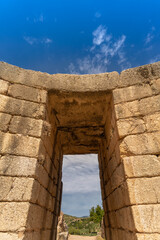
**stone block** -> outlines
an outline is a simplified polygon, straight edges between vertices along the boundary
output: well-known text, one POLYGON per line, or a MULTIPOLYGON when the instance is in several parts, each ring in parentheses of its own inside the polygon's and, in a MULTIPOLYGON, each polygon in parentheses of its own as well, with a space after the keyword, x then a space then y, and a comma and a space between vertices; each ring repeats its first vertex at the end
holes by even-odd
POLYGON ((140 232, 149 233, 159 233, 160 231, 160 210, 160 204, 154 204, 150 205, 143 205, 131 206, 134 219, 136 231, 140 232))
POLYGON ((148 234, 142 233, 137 233, 136 236, 137 238, 135 239, 140 240, 160 240, 160 234, 156 233, 150 234, 152 233, 148 234))
POLYGON ((11 121, 9 128, 9 131, 12 133, 14 133, 26 135, 37 137, 41 137, 42 133, 43 123, 43 121, 41 120, 25 117, 18 116, 14 116, 11 121))
POLYGON ((8 95, 12 96, 12 97, 21 99, 26 100, 28 100, 34 102, 39 102, 46 103, 47 99, 47 91, 31 87, 25 86, 26 85, 17 84, 13 84, 9 87, 8 94, 8 95))
POLYGON ((151 82, 151 88, 154 94, 156 94, 160 93, 160 78, 151 82))
POLYGON ((44 119, 45 115, 45 106, 41 104, 27 101, 23 100, 17 99, 10 97, 2 95, 0 95, 0 103, 1 101, 0 108, 0 112, 8 113, 14 115, 18 115, 42 119, 44 119))
POLYGON ((152 96, 152 90, 149 84, 144 84, 142 85, 136 85, 125 88, 122 88, 113 90, 113 96, 115 105, 116 104, 123 102, 127 102, 139 99, 150 96, 152 96))
POLYGON ((160 176, 160 159, 157 158, 157 156, 151 155, 142 155, 140 156, 136 156, 124 157, 123 160, 124 167, 125 171, 125 175, 126 175, 129 177, 147 177, 160 176))
POLYGON ((160 132, 157 132, 153 133, 147 133, 136 135, 130 135, 124 138, 120 145, 120 150, 121 154, 126 156, 133 155, 153 154, 159 154, 160 152, 160 132))
POLYGON ((0 231, 5 232, 21 231, 25 230, 25 228, 27 220, 30 203, 26 202, 1 202, 0 205, 0 231))
POLYGON ((25 156, 32 157, 38 157, 39 150, 40 144, 40 139, 26 136, 18 135, 7 133, 0 132, 0 152, 4 154, 9 154, 25 156))
POLYGON ((135 231, 135 227, 134 222, 135 219, 133 219, 132 211, 131 207, 125 207, 116 211, 117 227, 120 228, 125 229, 131 231, 135 231))
POLYGON ((8 127, 9 129, 9 124, 11 119, 11 115, 3 113, 0 113, 0 130, 3 131, 7 131, 8 127))
POLYGON ((153 66, 153 64, 150 64, 146 65, 138 67, 125 70, 121 72, 120 77, 118 84, 119 87, 123 87, 130 86, 137 84, 147 83, 149 81, 153 80, 156 76, 157 74, 159 77, 159 64, 156 65, 158 66, 153 66), (153 68, 155 69, 153 74, 153 68))
POLYGON ((110 182, 111 180, 111 185, 112 191, 121 185, 125 178, 124 169, 122 162, 116 169, 113 173, 113 175, 111 177, 110 182))
POLYGON ((146 126, 147 131, 150 132, 156 131, 160 131, 160 113, 156 113, 154 114, 145 116, 144 119, 146 126))
POLYGON ((1 184, 0 193, 0 201, 30 201, 32 196, 32 192, 34 180, 33 178, 14 177, 2 176, 0 178, 0 186, 1 184))
POLYGON ((29 209, 27 221, 26 226, 26 230, 32 231, 30 230, 36 230, 34 229, 38 230, 42 229, 42 225, 43 226, 46 213, 46 209, 43 208, 35 204, 30 204, 30 208, 29 209))
POLYGON ((8 90, 9 84, 10 83, 1 79, 0 80, 0 94, 6 94, 8 90))
POLYGON ((160 203, 160 177, 154 177, 152 178, 146 178, 128 179, 127 182, 128 190, 130 198, 130 204, 147 204, 156 203, 160 203))
POLYGON ((128 118, 126 119, 121 119, 117 121, 117 126, 120 139, 121 138, 125 137, 124 136, 133 134, 142 133, 146 130, 146 128, 144 120, 143 120, 139 118, 128 118))
POLYGON ((136 100, 131 102, 122 103, 115 105, 116 118, 119 119, 127 118, 132 117, 143 116, 147 115, 160 111, 160 95, 156 96, 155 96, 142 99, 139 101, 136 100))
POLYGON ((2 156, 0 160, 0 175, 13 176, 18 176, 33 177, 35 176, 37 163, 37 159, 33 158, 19 156, 7 155, 6 156, 2 156))
POLYGON ((23 240, 24 239, 24 235, 22 231, 22 234, 18 233, 14 233, 8 232, 9 233, 3 232, 1 232, 0 235, 0 240, 23 240))

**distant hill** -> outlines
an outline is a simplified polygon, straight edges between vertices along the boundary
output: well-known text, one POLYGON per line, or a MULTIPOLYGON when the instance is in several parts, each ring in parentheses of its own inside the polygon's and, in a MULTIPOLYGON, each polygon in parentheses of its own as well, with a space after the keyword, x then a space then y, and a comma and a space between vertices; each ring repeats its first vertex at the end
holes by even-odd
POLYGON ((95 223, 89 219, 91 218, 86 216, 82 217, 78 217, 72 216, 65 214, 64 215, 64 219, 68 227, 69 233, 69 234, 74 235, 92 236, 96 236, 99 231, 100 233, 100 225, 99 223, 95 223))

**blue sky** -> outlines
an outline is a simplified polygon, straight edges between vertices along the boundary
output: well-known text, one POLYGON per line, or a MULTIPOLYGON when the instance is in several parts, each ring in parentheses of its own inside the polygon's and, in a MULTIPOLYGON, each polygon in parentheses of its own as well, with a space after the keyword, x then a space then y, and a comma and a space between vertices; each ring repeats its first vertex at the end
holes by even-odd
MULTIPOLYGON (((69 73, 86 74, 115 71, 119 72, 125 69, 154 62, 160 60, 160 0, 44 0, 0 0, 0 61, 4 61, 23 68, 36 70, 51 73, 69 73)), ((63 175, 64 185, 63 204, 62 209, 67 213, 79 216, 88 215, 88 210, 91 206, 101 202, 98 178, 98 163, 94 156, 92 156, 92 162, 89 156, 86 160, 78 159, 78 160, 66 157, 64 164, 63 175), (81 179, 85 176, 85 181, 81 179), (86 172, 89 176, 86 178, 86 172), (85 183, 83 187, 81 183, 85 183)))
POLYGON ((52 73, 75 73, 79 74, 90 73, 96 73, 116 70, 120 72, 124 69, 150 63, 156 61, 160 60, 160 1, 156 0, 66 0, 11 0, 0 0, 0 60, 25 68, 37 70, 52 73))

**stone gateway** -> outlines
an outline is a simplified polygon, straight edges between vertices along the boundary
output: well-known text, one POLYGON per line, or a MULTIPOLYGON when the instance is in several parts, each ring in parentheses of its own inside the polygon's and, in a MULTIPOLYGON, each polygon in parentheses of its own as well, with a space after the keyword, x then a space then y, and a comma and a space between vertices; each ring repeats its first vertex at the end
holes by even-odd
POLYGON ((0 240, 55 240, 58 217, 60 212, 62 185, 61 181, 62 173, 62 162, 64 154, 83 154, 94 153, 98 154, 102 197, 105 214, 104 219, 104 232, 107 240, 160 240, 160 62, 123 71, 119 74, 115 72, 92 75, 78 75, 58 74, 54 75, 23 69, 1 62, 0 67, 0 201, 0 240))

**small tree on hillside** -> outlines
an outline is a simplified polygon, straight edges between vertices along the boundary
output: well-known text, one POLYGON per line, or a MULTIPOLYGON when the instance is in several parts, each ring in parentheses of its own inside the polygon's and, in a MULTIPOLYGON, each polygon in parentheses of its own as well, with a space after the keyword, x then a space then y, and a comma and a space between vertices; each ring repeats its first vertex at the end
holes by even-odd
POLYGON ((98 204, 96 208, 92 207, 90 210, 90 217, 91 221, 94 221, 96 223, 100 223, 101 225, 102 218, 104 214, 104 211, 98 204))

